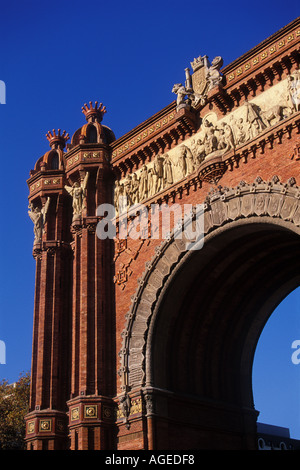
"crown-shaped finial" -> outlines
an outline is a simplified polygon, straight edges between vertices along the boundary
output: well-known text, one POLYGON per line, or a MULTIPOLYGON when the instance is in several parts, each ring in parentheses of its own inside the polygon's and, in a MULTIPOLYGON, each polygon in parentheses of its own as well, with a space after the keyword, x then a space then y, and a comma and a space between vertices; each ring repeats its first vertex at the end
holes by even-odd
POLYGON ((106 108, 101 102, 98 107, 98 101, 95 101, 95 106, 93 106, 91 101, 90 100, 89 104, 89 108, 86 102, 82 108, 82 111, 85 115, 87 121, 96 120, 99 122, 101 122, 103 118, 103 116, 107 111, 106 112, 106 108))
POLYGON ((194 72, 197 71, 197 70, 205 65, 204 61, 204 57, 199 56, 198 58, 194 58, 194 61, 192 62, 191 63, 192 68, 194 72))
POLYGON ((57 134, 54 128, 52 131, 53 132, 49 131, 45 134, 49 142, 51 148, 58 148, 58 147, 62 149, 66 146, 66 142, 69 138, 69 134, 64 130, 61 134, 61 129, 58 129, 57 134))

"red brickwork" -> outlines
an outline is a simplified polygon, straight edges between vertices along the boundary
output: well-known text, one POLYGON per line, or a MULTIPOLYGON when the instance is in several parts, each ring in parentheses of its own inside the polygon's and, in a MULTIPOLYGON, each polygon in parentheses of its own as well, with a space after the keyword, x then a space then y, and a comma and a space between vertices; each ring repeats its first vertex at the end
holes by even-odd
MULTIPOLYGON (((49 204, 41 237, 34 240, 33 254, 36 259, 35 297, 30 411, 26 418, 28 449, 152 449, 176 446, 180 441, 184 449, 201 440, 203 448, 209 448, 214 438, 216 447, 231 448, 253 448, 255 444, 254 431, 257 414, 255 409, 233 409, 226 403, 220 408, 197 402, 186 401, 166 390, 160 391, 144 386, 133 388, 123 381, 128 371, 123 369, 121 358, 129 354, 124 345, 129 312, 137 299, 141 279, 161 245, 161 238, 101 240, 96 236, 97 225, 102 216, 97 216, 97 207, 104 203, 113 203, 113 180, 122 180, 153 161, 156 155, 163 155, 185 143, 199 131, 204 116, 214 112, 218 122, 253 98, 261 95, 284 81, 299 69, 300 21, 295 21, 222 70, 223 83, 209 90, 206 102, 193 108, 177 108, 174 102, 118 140, 101 122, 106 110, 101 106, 91 104, 82 109, 88 122, 76 131, 65 150, 68 135, 54 132, 48 136, 51 150, 39 159, 28 180, 30 204, 43 208, 49 204), (203 420, 208 422, 217 409, 225 430, 212 431, 197 430, 198 441, 194 441, 192 418, 179 428, 174 422, 184 423, 184 413, 202 413, 203 420), (84 187, 86 174, 89 178, 83 192, 81 213, 76 215, 70 192, 75 182, 84 187), (153 411, 155 407, 169 411, 171 419, 163 412, 153 411), (58 165, 51 164, 55 151, 58 159, 58 165), (231 432, 226 428, 225 423, 231 423, 231 432)), ((225 153, 203 161, 194 171, 146 200, 144 204, 204 204, 211 193, 219 188, 236 188, 243 181, 250 186, 259 177, 267 184, 275 175, 283 186, 294 187, 293 177, 299 185, 299 136, 300 114, 299 109, 268 126, 254 138, 225 153)))

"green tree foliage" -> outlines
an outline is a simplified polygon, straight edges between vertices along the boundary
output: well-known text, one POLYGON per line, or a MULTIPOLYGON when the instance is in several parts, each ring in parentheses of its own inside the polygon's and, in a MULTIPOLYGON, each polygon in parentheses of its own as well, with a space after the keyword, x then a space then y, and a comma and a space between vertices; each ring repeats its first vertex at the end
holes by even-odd
POLYGON ((18 381, 14 384, 10 384, 5 380, 0 381, 0 450, 24 449, 25 425, 24 417, 28 413, 29 405, 30 376, 28 372, 23 375, 21 374, 18 381))

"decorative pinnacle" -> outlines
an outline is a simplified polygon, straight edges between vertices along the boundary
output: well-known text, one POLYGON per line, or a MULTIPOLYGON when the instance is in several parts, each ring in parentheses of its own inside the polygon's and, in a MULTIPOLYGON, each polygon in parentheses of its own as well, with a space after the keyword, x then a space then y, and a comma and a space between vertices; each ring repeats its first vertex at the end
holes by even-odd
POLYGON ((98 101, 95 101, 95 106, 93 106, 91 101, 90 100, 89 104, 89 108, 86 102, 82 108, 82 111, 85 115, 87 121, 91 121, 97 120, 98 122, 102 122, 103 116, 107 111, 105 106, 103 106, 103 103, 100 103, 98 107, 98 101))
POLYGON ((66 142, 69 138, 69 134, 64 130, 61 134, 61 129, 58 129, 57 134, 54 128, 52 131, 52 134, 49 130, 46 135, 46 136, 49 142, 51 148, 58 148, 58 147, 62 149, 65 147, 66 142))

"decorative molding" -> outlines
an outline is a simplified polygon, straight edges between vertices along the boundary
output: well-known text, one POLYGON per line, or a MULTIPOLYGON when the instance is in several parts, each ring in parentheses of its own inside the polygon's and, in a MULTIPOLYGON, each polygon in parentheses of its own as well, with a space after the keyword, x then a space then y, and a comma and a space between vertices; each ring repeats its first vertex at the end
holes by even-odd
POLYGON ((149 245, 150 241, 149 239, 141 239, 138 246, 136 250, 133 251, 131 248, 127 248, 127 239, 123 240, 116 238, 116 254, 114 258, 115 264, 121 253, 126 253, 128 257, 125 263, 119 260, 119 266, 114 277, 114 283, 119 286, 123 290, 124 290, 129 279, 133 272, 133 263, 137 258, 144 244, 149 245))
POLYGON ((167 126, 169 125, 169 123, 174 121, 176 115, 176 111, 172 109, 172 111, 168 113, 163 117, 156 122, 149 125, 135 135, 134 135, 127 141, 119 146, 117 142, 113 145, 114 149, 112 153, 112 157, 116 158, 132 150, 146 141, 158 132, 159 132, 167 126))
POLYGON ((97 405, 84 405, 84 418, 94 419, 98 417, 98 409, 97 405))
POLYGON ((42 432, 51 432, 52 430, 52 420, 50 419, 43 419, 39 420, 39 431, 42 432))
POLYGON ((132 399, 127 395, 123 395, 125 396, 120 397, 120 403, 117 410, 116 416, 117 420, 122 419, 126 422, 127 422, 128 418, 134 415, 142 413, 143 409, 143 405, 142 400, 141 398, 132 399))
POLYGON ((271 61, 276 57, 291 47, 291 44, 297 44, 297 41, 299 41, 300 33, 300 27, 298 26, 291 31, 287 33, 282 37, 276 40, 272 43, 258 51, 253 53, 253 54, 231 70, 227 72, 225 66, 225 74, 227 82, 230 85, 242 79, 247 75, 255 71, 263 66, 271 61))

